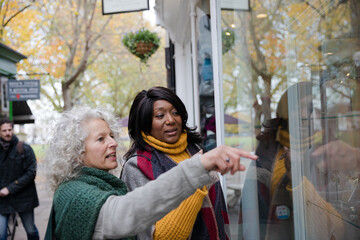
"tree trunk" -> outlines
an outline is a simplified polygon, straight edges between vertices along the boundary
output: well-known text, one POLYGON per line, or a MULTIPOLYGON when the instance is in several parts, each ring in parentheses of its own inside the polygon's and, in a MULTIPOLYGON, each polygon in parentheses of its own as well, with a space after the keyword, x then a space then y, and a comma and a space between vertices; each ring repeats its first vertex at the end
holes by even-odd
POLYGON ((64 111, 69 110, 72 106, 71 97, 71 93, 70 88, 67 84, 63 83, 62 86, 62 91, 64 103, 63 109, 64 111))
POLYGON ((360 1, 358 0, 352 0, 350 1, 351 17, 351 24, 353 33, 353 37, 359 39, 360 37, 360 1))

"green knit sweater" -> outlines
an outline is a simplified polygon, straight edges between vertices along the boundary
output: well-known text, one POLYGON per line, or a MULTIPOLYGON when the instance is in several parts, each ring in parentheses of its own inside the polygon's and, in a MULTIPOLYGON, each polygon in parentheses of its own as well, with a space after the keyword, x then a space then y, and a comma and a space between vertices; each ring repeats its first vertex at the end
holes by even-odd
MULTIPOLYGON (((109 173, 99 169, 84 167, 81 172, 81 175, 75 179, 61 184, 57 189, 54 195, 55 229, 56 239, 76 240, 83 239, 92 239, 92 237, 100 210, 108 197, 112 195, 125 195, 127 192, 127 188, 123 181, 117 178, 109 173)), ((126 238, 130 240, 135 238, 126 238)))

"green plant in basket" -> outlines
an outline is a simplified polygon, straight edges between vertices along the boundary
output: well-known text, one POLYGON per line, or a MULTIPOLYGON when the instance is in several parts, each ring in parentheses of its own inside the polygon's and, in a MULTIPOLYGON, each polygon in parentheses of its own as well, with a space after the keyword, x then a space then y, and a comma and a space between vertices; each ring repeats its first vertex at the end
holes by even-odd
POLYGON ((126 48, 133 54, 138 57, 139 57, 141 62, 146 63, 149 57, 156 52, 160 45, 160 39, 157 34, 156 32, 152 32, 147 29, 143 28, 136 32, 137 33, 132 32, 128 33, 123 37, 122 41, 126 48))
POLYGON ((222 30, 222 53, 224 54, 230 50, 233 46, 235 42, 235 35, 234 30, 230 28, 225 28, 227 29, 222 30))

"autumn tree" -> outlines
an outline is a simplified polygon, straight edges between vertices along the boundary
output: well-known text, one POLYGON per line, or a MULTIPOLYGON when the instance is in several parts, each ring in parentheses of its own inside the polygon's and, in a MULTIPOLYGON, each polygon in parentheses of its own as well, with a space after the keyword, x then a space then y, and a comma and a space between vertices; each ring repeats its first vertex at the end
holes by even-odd
POLYGON ((67 110, 74 104, 72 95, 77 88, 77 84, 87 68, 96 61, 97 57, 101 54, 103 50, 99 45, 99 41, 102 37, 104 32, 112 17, 108 17, 102 18, 98 17, 99 11, 98 1, 94 0, 77 0, 75 1, 55 1, 49 2, 41 9, 47 16, 51 16, 49 28, 47 33, 49 44, 56 43, 65 50, 61 60, 64 64, 64 71, 61 83, 61 87, 63 102, 63 109, 67 110))
POLYGON ((118 116, 123 117, 128 115, 130 106, 134 97, 140 90, 149 88, 155 85, 164 85, 166 81, 164 66, 164 49, 160 48, 148 61, 149 66, 140 63, 139 59, 126 50, 121 43, 120 34, 119 37, 112 37, 113 44, 111 44, 112 48, 105 51, 99 57, 97 63, 86 71, 86 76, 82 83, 77 96, 82 101, 90 105, 102 105, 106 104, 111 106, 111 108, 118 116))
POLYGON ((325 63, 320 50, 325 40, 343 37, 359 37, 359 4, 358 0, 340 1, 303 1, 292 3, 280 0, 274 1, 264 1, 260 0, 251 2, 250 12, 242 12, 222 11, 222 23, 224 28, 229 28, 231 23, 236 22, 234 31, 236 35, 235 47, 223 57, 223 61, 225 108, 239 109, 239 102, 244 104, 240 107, 252 106, 255 114, 255 135, 260 131, 261 122, 271 118, 271 113, 276 105, 276 100, 288 86, 298 81, 309 81, 307 67, 313 65, 320 66, 325 63), (238 101, 238 98, 250 99, 254 102, 238 101), (238 85, 234 88, 234 84, 238 85))
MULTIPOLYGON (((149 64, 154 64, 154 68, 139 65, 139 60, 129 53, 121 43, 122 35, 127 32, 137 30, 139 24, 150 29, 153 28, 142 16, 140 12, 104 16, 101 12, 101 1, 91 0, 75 0, 66 2, 58 1, 38 1, 31 7, 27 8, 22 17, 14 20, 7 28, 7 39, 5 40, 29 58, 18 65, 19 71, 25 73, 45 73, 36 77, 41 79, 41 95, 56 111, 63 111, 75 104, 89 104, 95 106, 104 105, 113 110, 120 116, 125 116, 129 105, 136 92, 152 85, 150 84, 162 85, 166 84, 164 61, 164 49, 160 48, 150 59, 149 64)), ((163 31, 158 30, 159 36, 163 38, 163 31)))
POLYGON ((0 1, 0 15, 1 19, 0 32, 0 41, 3 42, 3 38, 4 30, 14 18, 18 17, 19 18, 24 11, 28 8, 32 6, 35 1, 36 0, 22 1, 1 0, 0 1))
MULTIPOLYGON (((123 117, 128 115, 129 109, 133 99, 140 90, 148 88, 155 85, 162 85, 166 84, 164 57, 164 47, 159 48, 157 52, 150 58, 147 65, 140 63, 139 59, 129 52, 122 43, 122 38, 125 33, 138 31, 142 26, 150 29, 154 28, 144 18, 141 13, 129 13, 125 14, 114 14, 112 20, 104 32, 99 44, 102 46, 102 52, 97 59, 95 63, 87 69, 73 96, 73 101, 79 103, 85 103, 89 105, 108 105, 118 116, 123 117)), ((155 30, 162 39, 162 46, 164 43, 164 31, 160 29, 155 30)))

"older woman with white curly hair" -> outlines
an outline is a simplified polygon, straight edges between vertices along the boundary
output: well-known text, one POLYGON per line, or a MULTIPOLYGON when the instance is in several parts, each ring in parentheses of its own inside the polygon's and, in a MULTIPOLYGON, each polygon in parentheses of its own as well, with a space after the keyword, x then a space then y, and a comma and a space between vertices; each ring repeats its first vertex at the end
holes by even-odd
POLYGON ((47 152, 46 162, 49 168, 48 173, 50 186, 54 191, 58 186, 59 184, 65 181, 76 178, 85 164, 81 159, 83 154, 85 151, 85 140, 89 133, 90 129, 84 127, 85 123, 93 119, 103 119, 107 124, 112 133, 112 137, 119 143, 119 126, 116 117, 109 112, 98 109, 94 109, 87 107, 76 107, 70 111, 64 112, 62 116, 56 124, 54 132, 49 142, 49 148, 47 152))
POLYGON ((103 110, 86 107, 78 107, 63 113, 57 124, 50 142, 46 160, 48 164, 49 181, 54 192, 52 215, 49 222, 46 238, 67 239, 130 239, 138 233, 143 231, 163 217, 193 193, 200 187, 212 182, 211 170, 216 170, 222 174, 244 170, 244 166, 240 162, 240 157, 255 159, 258 157, 245 151, 225 146, 221 146, 204 154, 200 153, 181 163, 155 180, 128 193, 126 186, 120 179, 108 172, 118 166, 117 155, 117 140, 119 135, 117 121, 113 114, 103 110), (180 187, 182 192, 177 191, 180 187))

